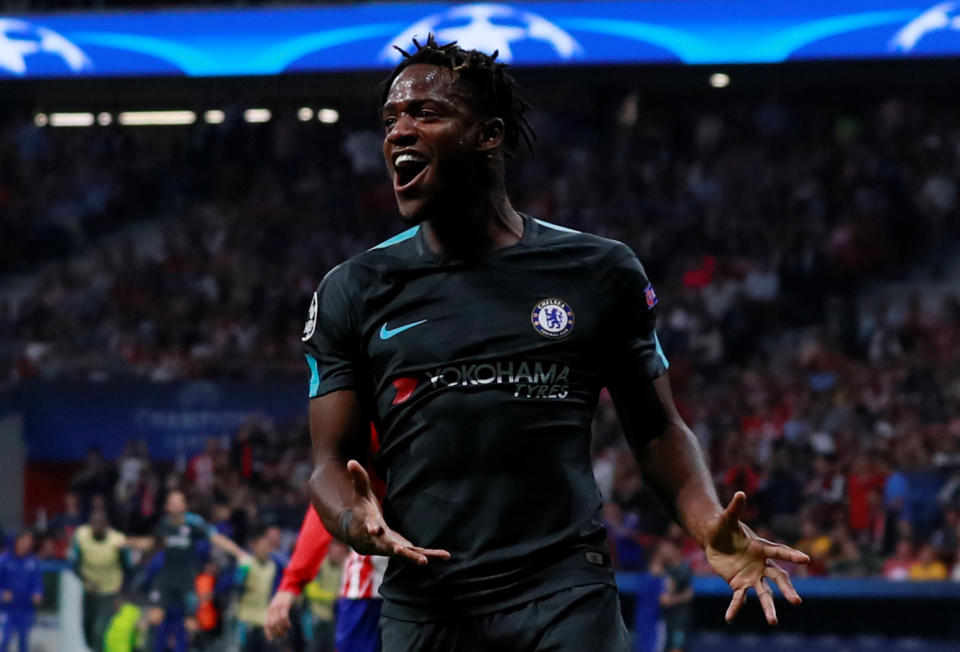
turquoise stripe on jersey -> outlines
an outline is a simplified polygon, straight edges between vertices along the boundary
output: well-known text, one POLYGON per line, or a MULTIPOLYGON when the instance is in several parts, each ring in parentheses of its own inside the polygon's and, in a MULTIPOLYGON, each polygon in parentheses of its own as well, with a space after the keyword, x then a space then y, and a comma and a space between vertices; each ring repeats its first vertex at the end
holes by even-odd
POLYGON ((554 224, 538 219, 534 218, 534 221, 541 225, 545 227, 564 232, 571 233, 581 233, 581 232, 570 228, 561 226, 554 224))
POLYGON ((404 231, 371 248, 374 249, 384 248, 407 240, 415 236, 420 227, 418 225, 404 231))
POLYGON ((665 369, 669 369, 669 363, 664 353, 662 348, 656 331, 654 331, 654 340, 656 348, 656 352, 660 357, 665 369))
POLYGON ((311 372, 309 386, 309 398, 313 398, 317 396, 319 389, 320 382, 318 364, 317 360, 310 354, 305 354, 305 356, 311 372))

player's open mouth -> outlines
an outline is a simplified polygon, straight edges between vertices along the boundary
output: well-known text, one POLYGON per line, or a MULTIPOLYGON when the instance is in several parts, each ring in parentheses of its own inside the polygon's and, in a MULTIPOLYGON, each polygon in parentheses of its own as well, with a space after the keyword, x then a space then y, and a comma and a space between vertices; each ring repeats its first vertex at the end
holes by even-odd
POLYGON ((397 156, 394 161, 395 175, 395 189, 402 190, 412 186, 419 181, 429 166, 429 160, 421 155, 410 153, 404 153, 397 156))

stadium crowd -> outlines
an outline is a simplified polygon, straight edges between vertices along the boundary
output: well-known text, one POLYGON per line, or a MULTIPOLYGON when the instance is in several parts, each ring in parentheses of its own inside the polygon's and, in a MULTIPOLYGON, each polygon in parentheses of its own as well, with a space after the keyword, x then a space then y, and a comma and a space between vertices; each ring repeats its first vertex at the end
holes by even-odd
MULTIPOLYGON (((25 122, 3 127, 0 136, 1 265, 5 274, 36 269, 37 261, 80 249, 89 253, 79 261, 46 267, 39 283, 26 295, 0 303, 0 373, 6 383, 37 375, 88 378, 133 375, 157 380, 300 372, 298 330, 304 300, 327 269, 400 228, 379 152, 380 135, 365 122, 332 126, 297 122, 292 108, 265 125, 245 124, 236 108, 222 125, 199 124, 174 131, 110 127, 63 132, 25 122), (103 244, 102 234, 140 221, 145 231, 103 244)), ((695 342, 716 363, 747 364, 749 356, 786 331, 823 323, 830 297, 847 297, 866 282, 901 274, 921 255, 934 271, 943 266, 956 222, 956 151, 960 122, 947 105, 895 99, 845 112, 835 107, 786 107, 774 101, 697 110, 681 105, 629 111, 629 98, 619 113, 590 127, 583 110, 536 116, 538 155, 517 160, 509 177, 516 204, 539 218, 621 239, 637 251, 677 319, 707 320, 703 332, 720 336, 695 342)), ((666 337, 690 328, 665 321, 666 337)))
MULTIPOLYGON (((711 110, 684 105, 646 109, 630 98, 608 122, 562 110, 537 118, 538 155, 517 160, 509 177, 516 205, 539 218, 621 239, 636 249, 660 295, 658 325, 680 408, 708 452, 722 502, 742 488, 750 498, 748 520, 759 533, 796 544, 814 559, 802 574, 921 580, 960 578, 960 298, 948 297, 935 307, 914 299, 865 307, 858 299, 880 279, 942 275, 957 234, 960 120, 948 104, 896 98, 846 108, 778 103, 733 103, 711 110)), ((28 271, 38 258, 84 248, 84 259, 48 264, 30 292, 0 304, 0 372, 8 385, 30 377, 181 379, 305 374, 298 336, 308 297, 327 268, 399 230, 392 191, 383 176, 378 133, 366 125, 303 124, 279 114, 268 125, 248 125, 238 119, 173 131, 108 128, 59 133, 26 122, 0 130, 0 206, 2 235, 4 273, 28 271), (102 239, 137 219, 150 237, 102 239)), ((78 472, 62 513, 49 521, 37 549, 43 557, 65 556, 75 529, 93 513, 105 513, 114 527, 130 535, 150 535, 171 492, 185 490, 191 507, 223 534, 248 547, 269 527, 271 553, 289 552, 307 504, 308 440, 304 423, 279 425, 255 419, 223 440, 214 439, 181 469, 148 457, 144 443, 131 441, 121 458, 106 461, 94 450, 78 472)), ((648 493, 621 436, 610 400, 603 396, 595 422, 594 463, 618 568, 644 571, 661 540, 677 540, 694 573, 709 572, 698 548, 682 539, 648 493)), ((233 576, 232 562, 214 553, 207 573, 233 576)))

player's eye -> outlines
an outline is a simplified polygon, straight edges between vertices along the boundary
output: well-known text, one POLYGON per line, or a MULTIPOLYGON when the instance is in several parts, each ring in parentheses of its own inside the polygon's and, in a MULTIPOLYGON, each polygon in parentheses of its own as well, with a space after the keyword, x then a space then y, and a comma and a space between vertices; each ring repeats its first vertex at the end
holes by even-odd
POLYGON ((391 129, 396 122, 396 118, 391 116, 383 120, 383 125, 386 130, 391 129))

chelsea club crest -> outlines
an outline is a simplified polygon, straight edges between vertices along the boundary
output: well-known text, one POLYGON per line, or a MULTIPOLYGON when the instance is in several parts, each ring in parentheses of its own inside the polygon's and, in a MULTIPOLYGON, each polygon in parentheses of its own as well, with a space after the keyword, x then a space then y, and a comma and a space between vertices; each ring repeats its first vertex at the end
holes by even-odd
POLYGON ((531 321, 534 328, 542 336, 555 339, 567 336, 572 330, 574 326, 574 313, 568 304, 559 298, 548 298, 540 301, 534 306, 531 316, 531 321))

